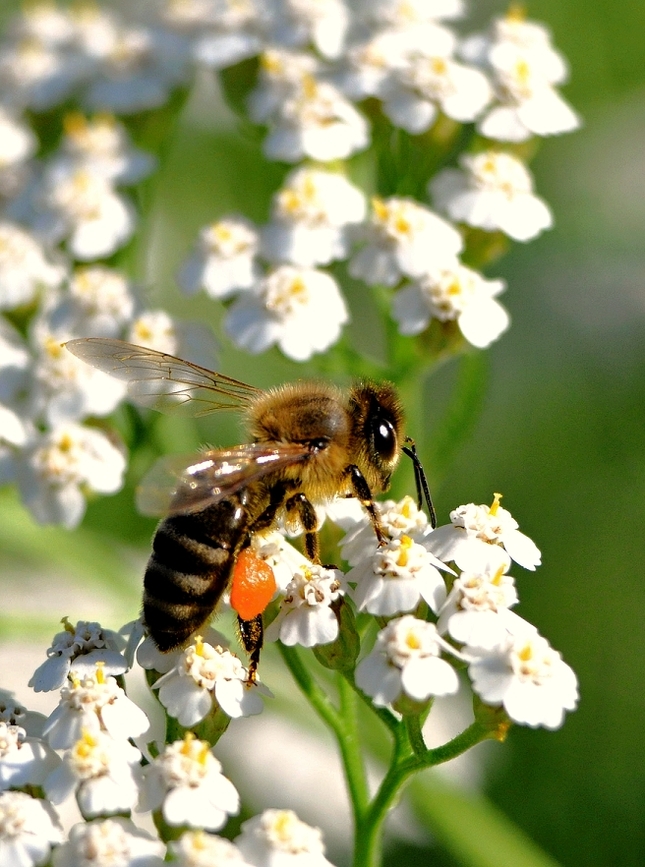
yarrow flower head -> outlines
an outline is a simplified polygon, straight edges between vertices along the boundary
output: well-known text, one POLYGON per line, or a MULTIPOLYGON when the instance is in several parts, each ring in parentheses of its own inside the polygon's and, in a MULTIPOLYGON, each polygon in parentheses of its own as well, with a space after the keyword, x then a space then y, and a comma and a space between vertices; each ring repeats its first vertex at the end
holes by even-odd
POLYGON ((410 335, 418 334, 426 329, 433 318, 442 322, 455 321, 466 340, 478 348, 485 348, 500 336, 510 325, 510 318, 505 308, 495 299, 505 288, 505 282, 501 280, 487 280, 475 271, 456 262, 452 265, 428 272, 413 282, 404 286, 394 297, 392 315, 399 324, 401 334, 410 335))
POLYGON ((451 263, 461 250, 463 243, 459 232, 453 227, 426 207, 410 199, 393 197, 388 199, 374 198, 372 202, 372 215, 362 230, 362 239, 367 243, 352 258, 349 265, 350 274, 370 284, 396 285, 403 276, 418 277, 443 263, 451 263))
POLYGON ((306 167, 301 167, 288 175, 283 186, 274 197, 273 219, 262 231, 262 247, 264 255, 271 260, 288 262, 303 266, 326 264, 333 260, 345 257, 349 251, 351 227, 364 219, 366 207, 364 194, 339 173, 306 167))
POLYGON ((159 690, 159 699, 170 715, 176 718, 181 725, 192 728, 212 710, 215 702, 229 716, 233 718, 261 713, 263 706, 258 690, 260 684, 248 684, 248 673, 237 656, 220 645, 214 646, 203 641, 198 635, 194 642, 183 651, 175 667, 160 677, 154 684, 154 688, 159 690))
POLYGON ((122 652, 125 646, 125 641, 119 634, 103 628, 98 622, 78 621, 74 627, 65 616, 62 621, 65 630, 54 636, 51 647, 47 651, 47 660, 40 665, 30 680, 29 685, 37 692, 59 689, 64 685, 72 668, 78 677, 95 675, 97 662, 102 664, 102 670, 105 675, 116 675, 124 673, 129 666, 122 652))
POLYGON ((325 857, 321 831, 301 821, 292 810, 269 809, 241 824, 241 833, 234 841, 248 863, 255 865, 268 865, 268 867, 285 867, 289 865, 295 867, 333 867, 325 857))
POLYGON ((134 825, 132 821, 119 816, 107 819, 76 824, 70 829, 69 840, 55 849, 52 867, 131 867, 164 867, 165 844, 134 825))
POLYGON ((267 631, 267 640, 274 640, 279 638, 282 643, 289 646, 297 644, 307 647, 330 643, 337 638, 339 629, 338 622, 332 606, 344 592, 343 574, 338 569, 327 569, 321 566, 311 564, 297 570, 286 589, 279 613, 267 631))
POLYGON ((224 299, 229 297, 237 291, 250 288, 258 281, 259 271, 256 261, 259 243, 257 230, 249 220, 240 216, 232 215, 221 219, 201 230, 195 249, 188 259, 184 262, 178 274, 178 282, 186 294, 191 295, 203 288, 211 298, 224 299))
POLYGON ((51 262, 36 238, 25 229, 10 221, 1 221, 0 226, 0 309, 13 309, 33 302, 40 290, 50 290, 60 285, 65 275, 65 269, 62 265, 51 262))
POLYGON ((239 810, 239 796, 234 786, 221 772, 221 764, 213 754, 209 743, 197 739, 189 731, 184 739, 167 745, 163 753, 145 768, 141 809, 161 810, 164 820, 170 825, 217 830, 223 827, 229 815, 237 814, 239 810))
POLYGON ((145 713, 133 702, 127 696, 114 677, 105 677, 102 664, 98 662, 95 676, 73 677, 71 683, 61 688, 61 698, 58 706, 49 717, 43 729, 43 734, 55 749, 70 749, 82 736, 84 732, 92 734, 105 730, 112 738, 126 740, 131 737, 138 737, 148 730, 149 722, 145 713))
POLYGON ((451 219, 488 231, 499 230, 515 240, 525 242, 531 240, 544 230, 551 228, 553 222, 551 212, 545 202, 533 193, 532 177, 525 165, 516 157, 502 151, 491 150, 472 155, 463 155, 460 159, 461 169, 447 168, 438 173, 429 183, 429 191, 438 209, 447 213, 451 219))
POLYGON ((104 731, 84 732, 80 739, 64 754, 62 765, 51 773, 44 783, 44 788, 48 798, 55 804, 60 804, 74 792, 82 815, 86 818, 125 812, 133 809, 138 801, 141 752, 126 740, 116 740, 104 731))
POLYGON ((330 275, 311 268, 299 268, 289 265, 283 265, 278 267, 265 278, 256 290, 243 294, 229 309, 224 324, 226 331, 237 345, 254 353, 260 353, 276 343, 284 354, 296 361, 305 361, 315 353, 323 352, 338 340, 342 327, 349 319, 345 302, 335 281, 330 275))
POLYGON ((497 568, 505 561, 505 552, 517 563, 527 569, 534 570, 541 562, 541 554, 535 543, 518 529, 519 525, 507 510, 500 505, 501 494, 495 494, 492 506, 469 504, 460 506, 450 513, 451 524, 437 528, 426 541, 427 547, 444 562, 454 561, 461 570, 475 571, 497 554, 498 560, 497 568), (505 549, 496 551, 495 545, 505 549))
POLYGON ((126 464, 123 452, 112 444, 106 435, 97 429, 76 424, 67 423, 52 431, 35 437, 22 454, 17 472, 17 479, 23 500, 39 523, 59 523, 69 528, 75 527, 82 519, 86 506, 84 492, 114 493, 121 488, 126 464))
MULTIPOLYGON (((406 495, 399 501, 389 500, 374 503, 384 536, 393 539, 406 535, 417 541, 429 533, 432 529, 425 513, 410 496, 406 495)), ((362 509, 359 520, 353 526, 347 528, 346 534, 341 540, 339 544, 343 558, 352 566, 358 565, 364 557, 373 554, 375 543, 373 524, 362 509)))
POLYGON ((457 693, 459 683, 455 669, 446 661, 440 658, 442 651, 454 652, 452 647, 441 638, 435 625, 418 619, 410 614, 390 621, 378 634, 374 648, 359 664, 356 671, 356 683, 366 694, 372 697, 375 705, 382 706, 396 702, 403 693, 414 701, 421 702, 432 696, 443 696, 457 693))
POLYGON ((50 804, 46 801, 32 797, 25 792, 0 792, 0 864, 9 866, 32 867, 46 863, 50 856, 52 846, 63 842, 63 834, 60 822, 50 804))
POLYGON ((507 572, 511 561, 507 554, 504 559, 494 555, 487 563, 483 557, 478 571, 463 571, 454 581, 447 599, 439 613, 437 628, 442 635, 446 632, 456 641, 476 647, 491 648, 505 640, 509 630, 514 630, 521 619, 509 609, 518 602, 514 580, 507 572))
POLYGON ((475 35, 465 40, 461 47, 461 54, 479 65, 491 75, 497 102, 479 123, 478 130, 488 138, 503 141, 522 142, 534 135, 543 136, 573 131, 581 125, 578 115, 556 90, 554 85, 564 83, 568 76, 567 62, 552 45, 550 33, 543 25, 525 20, 524 13, 514 6, 506 16, 495 20, 488 33, 475 35))
POLYGON ((0 720, 0 790, 23 787, 29 785, 40 785, 44 780, 61 762, 54 752, 37 738, 28 737, 24 729, 20 726, 0 720))
POLYGON ((404 534, 376 548, 371 557, 367 557, 346 575, 347 582, 357 582, 352 595, 358 609, 376 615, 390 615, 414 610, 422 598, 436 614, 446 597, 446 586, 439 570, 447 568, 421 544, 404 534))
POLYGON ((565 711, 575 709, 578 698, 577 680, 573 671, 562 659, 560 654, 551 648, 547 640, 526 624, 490 650, 479 648, 465 647, 463 653, 470 660, 468 669, 474 690, 486 704, 502 706, 510 718, 518 724, 556 729, 562 725, 565 711))
POLYGON ((179 840, 170 842, 169 848, 173 855, 173 863, 180 867, 251 867, 251 863, 245 860, 239 848, 229 840, 201 830, 195 831, 186 831, 179 840))

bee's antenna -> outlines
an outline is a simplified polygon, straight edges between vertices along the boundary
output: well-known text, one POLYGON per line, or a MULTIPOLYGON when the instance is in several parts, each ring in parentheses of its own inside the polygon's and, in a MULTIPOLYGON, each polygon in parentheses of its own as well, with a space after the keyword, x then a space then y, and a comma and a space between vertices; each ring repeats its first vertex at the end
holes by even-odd
POLYGON ((437 523, 436 512, 432 500, 425 471, 416 451, 416 445, 413 439, 406 437, 405 442, 411 444, 408 446, 403 446, 402 450, 413 462, 416 489, 419 509, 423 508, 424 498, 428 510, 431 527, 435 530, 437 523))

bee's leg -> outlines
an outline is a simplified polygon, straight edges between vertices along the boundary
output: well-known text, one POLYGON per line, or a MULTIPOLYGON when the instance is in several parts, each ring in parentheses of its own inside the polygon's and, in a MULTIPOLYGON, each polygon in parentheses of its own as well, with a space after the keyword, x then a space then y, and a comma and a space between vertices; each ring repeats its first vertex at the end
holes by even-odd
POLYGON ((240 637, 245 649, 249 656, 248 677, 247 681, 250 685, 255 682, 263 641, 264 634, 262 613, 250 620, 245 620, 238 616, 238 626, 240 637))
POLYGON ((386 537, 381 524, 369 486, 358 466, 351 464, 346 468, 345 473, 349 477, 352 487, 354 496, 367 511, 376 535, 379 546, 386 543, 386 537))
POLYGON ((269 504, 266 508, 253 523, 249 531, 249 535, 266 530, 273 526, 279 509, 284 505, 285 498, 292 487, 292 482, 276 483, 271 489, 270 500, 269 504))
POLYGON ((317 531, 318 519, 314 506, 312 504, 303 493, 299 493, 288 499, 285 505, 287 512, 297 512, 299 521, 305 533, 305 554, 310 561, 316 564, 320 564, 320 556, 318 535, 317 531))

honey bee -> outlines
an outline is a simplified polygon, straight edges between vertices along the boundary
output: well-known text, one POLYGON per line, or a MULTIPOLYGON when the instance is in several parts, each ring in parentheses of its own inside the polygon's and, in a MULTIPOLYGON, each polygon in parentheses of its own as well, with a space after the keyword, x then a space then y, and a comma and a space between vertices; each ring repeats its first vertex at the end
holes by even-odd
MULTIPOLYGON (((387 490, 402 450, 413 458, 419 495, 426 481, 414 450, 403 445, 404 414, 395 388, 391 383, 358 382, 345 391, 321 381, 299 381, 264 391, 240 381, 161 352, 109 338, 84 338, 66 342, 66 348, 79 358, 102 371, 128 383, 128 394, 134 402, 164 411, 184 410, 195 416, 221 410, 234 410, 243 413, 250 441, 230 448, 205 451, 191 458, 168 456, 157 463, 138 491, 138 503, 142 512, 164 517, 157 528, 144 578, 143 619, 149 633, 162 653, 179 647, 208 621, 247 553, 253 534, 273 528, 282 519, 302 526, 306 556, 314 563, 320 563, 315 506, 338 496, 354 497, 366 508, 379 543, 383 543, 383 533, 373 496, 387 490)), ((238 611, 239 633, 249 657, 249 681, 254 680, 263 640, 262 612, 268 602, 266 590, 238 611)), ((251 584, 266 564, 250 560, 251 584)))

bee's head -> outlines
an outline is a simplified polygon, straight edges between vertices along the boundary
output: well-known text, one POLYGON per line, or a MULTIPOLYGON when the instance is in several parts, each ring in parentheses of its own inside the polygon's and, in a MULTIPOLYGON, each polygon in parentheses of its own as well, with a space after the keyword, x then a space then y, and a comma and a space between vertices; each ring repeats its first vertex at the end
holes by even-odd
POLYGON ((404 415, 398 395, 394 386, 388 383, 361 382, 350 389, 350 414, 353 421, 353 444, 354 458, 374 495, 388 489, 391 475, 399 461, 401 446, 404 436, 404 415))

